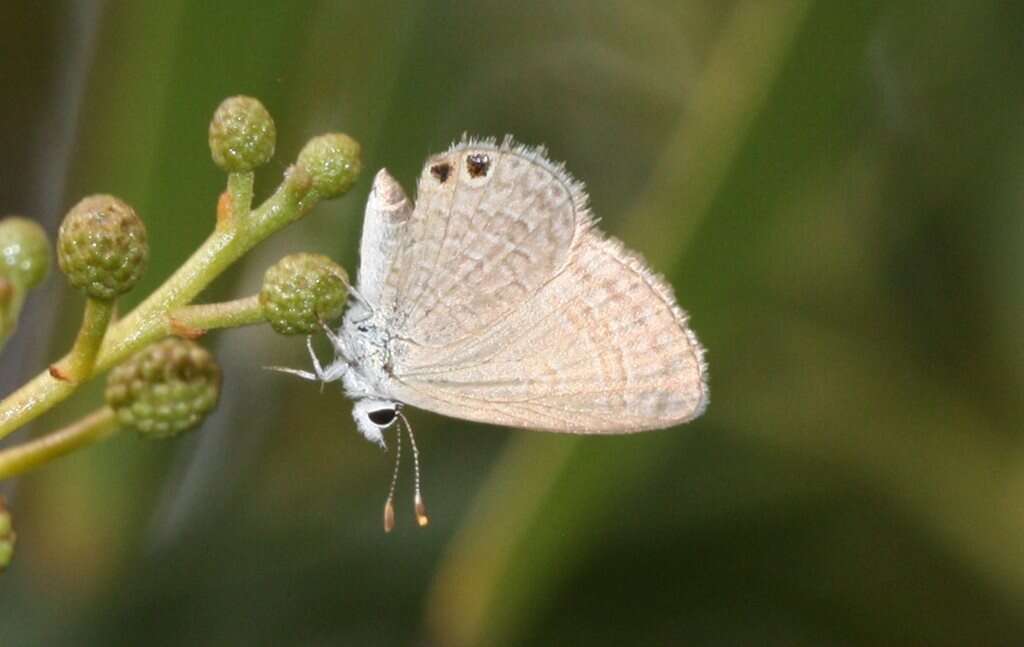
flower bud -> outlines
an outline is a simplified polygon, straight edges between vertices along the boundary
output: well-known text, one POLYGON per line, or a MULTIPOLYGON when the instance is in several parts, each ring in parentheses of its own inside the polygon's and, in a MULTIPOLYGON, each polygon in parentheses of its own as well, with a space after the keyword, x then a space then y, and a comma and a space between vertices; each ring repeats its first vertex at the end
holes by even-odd
POLYGON ((112 299, 132 288, 141 276, 147 263, 149 250, 146 230, 142 221, 131 207, 117 198, 107 195, 96 195, 85 198, 69 211, 60 228, 58 235, 58 264, 73 286, 84 291, 91 297, 99 299, 112 299))
POLYGON ((150 345, 110 372, 105 393, 106 402, 114 410, 119 422, 148 438, 168 438, 198 426, 218 402, 221 379, 220 368, 211 354, 195 342, 173 337, 150 345))
POLYGON ((309 334, 319 330, 320 322, 335 319, 341 314, 347 297, 348 278, 346 272, 329 258, 318 254, 300 253, 287 256, 267 270, 260 294, 260 301, 266 318, 276 332, 286 335, 309 334))
POLYGON ((268 162, 274 154, 276 142, 276 129, 272 117, 260 101, 254 98, 245 96, 236 96, 224 100, 216 110, 210 123, 208 139, 213 161, 222 169, 228 172, 242 172, 249 171, 268 162))
POLYGON ((51 253, 50 244, 46 233, 38 223, 25 218, 13 216, 0 220, 0 273, 22 289, 30 289, 40 283, 48 273, 51 262, 51 253))
POLYGON ((358 142, 347 135, 339 133, 320 135, 310 140, 298 155, 297 164, 308 172, 313 180, 313 188, 322 200, 341 196, 353 186, 361 170, 361 148, 358 142))

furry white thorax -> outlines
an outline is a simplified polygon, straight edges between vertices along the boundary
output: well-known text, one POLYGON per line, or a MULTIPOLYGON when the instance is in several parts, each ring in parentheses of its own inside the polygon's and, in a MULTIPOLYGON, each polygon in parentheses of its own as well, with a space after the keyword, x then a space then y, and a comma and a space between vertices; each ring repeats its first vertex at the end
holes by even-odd
POLYGON ((371 413, 382 410, 396 410, 400 404, 388 397, 389 390, 386 366, 389 358, 388 337, 378 313, 373 313, 360 301, 354 300, 346 312, 336 338, 332 339, 335 352, 334 360, 323 371, 329 375, 332 370, 339 374, 345 394, 354 401, 353 414, 359 432, 370 441, 384 447, 382 429, 389 425, 382 426, 373 422, 369 417, 371 413))

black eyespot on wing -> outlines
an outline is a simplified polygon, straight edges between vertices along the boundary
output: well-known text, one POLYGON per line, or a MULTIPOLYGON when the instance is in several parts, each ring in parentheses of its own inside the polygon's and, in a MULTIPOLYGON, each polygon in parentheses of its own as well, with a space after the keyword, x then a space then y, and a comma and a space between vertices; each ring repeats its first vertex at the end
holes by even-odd
POLYGON ((396 417, 396 411, 393 409, 382 409, 373 411, 368 414, 370 421, 379 426, 383 427, 392 423, 396 417))
POLYGON ((467 156, 466 160, 468 173, 473 178, 484 176, 488 172, 490 165, 490 160, 488 155, 481 153, 475 153, 467 156))
POLYGON ((446 181, 449 176, 451 171, 450 163, 444 162, 432 166, 430 170, 431 174, 442 184, 446 181))

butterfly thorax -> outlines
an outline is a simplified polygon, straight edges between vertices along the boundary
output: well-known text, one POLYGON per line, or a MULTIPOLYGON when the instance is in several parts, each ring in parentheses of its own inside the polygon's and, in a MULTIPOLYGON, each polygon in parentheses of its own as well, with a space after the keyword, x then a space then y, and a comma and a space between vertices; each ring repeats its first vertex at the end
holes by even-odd
POLYGON ((362 302, 354 302, 346 312, 339 333, 339 344, 336 350, 335 362, 345 362, 349 367, 342 381, 346 392, 351 398, 379 397, 386 398, 390 391, 390 336, 380 314, 376 312, 371 312, 362 302))

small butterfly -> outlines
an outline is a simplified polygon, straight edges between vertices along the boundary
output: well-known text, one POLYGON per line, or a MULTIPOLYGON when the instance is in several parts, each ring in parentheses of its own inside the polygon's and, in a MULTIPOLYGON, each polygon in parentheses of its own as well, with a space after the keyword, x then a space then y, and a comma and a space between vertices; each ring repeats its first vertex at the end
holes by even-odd
MULTIPOLYGON (((499 145, 493 140, 465 140, 428 159, 419 177, 415 203, 384 168, 376 175, 365 211, 357 287, 338 331, 326 330, 335 350, 334 360, 322 367, 307 340, 315 371, 284 370, 309 380, 341 381, 345 392, 354 401, 353 414, 359 432, 384 447, 383 430, 399 422, 405 425, 415 460, 415 509, 420 526, 428 523, 419 488, 418 450, 401 407, 409 405, 457 418, 494 424, 574 434, 620 434, 670 427, 698 417, 708 404, 707 368, 703 350, 665 280, 653 273, 640 257, 597 229, 583 185, 546 157, 544 148, 527 148, 507 138, 499 145)), ((394 477, 385 507, 385 530, 393 528, 394 477)), ((402 439, 398 432, 395 472, 397 478, 402 439)))

